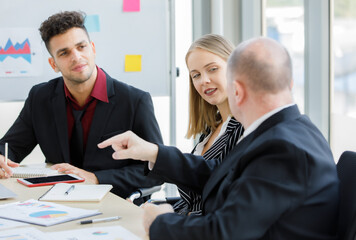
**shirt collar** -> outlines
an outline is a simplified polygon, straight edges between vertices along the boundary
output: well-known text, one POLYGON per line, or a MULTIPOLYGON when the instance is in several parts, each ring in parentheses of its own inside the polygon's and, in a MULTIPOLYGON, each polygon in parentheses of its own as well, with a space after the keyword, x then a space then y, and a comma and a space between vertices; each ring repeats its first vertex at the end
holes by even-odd
POLYGON ((97 68, 97 73, 98 71, 97 79, 95 83, 94 87, 92 91, 91 96, 103 102, 109 103, 108 102, 107 86, 106 75, 103 70, 98 67, 97 68))
MULTIPOLYGON (((202 142, 198 143, 193 154, 198 155, 202 155, 202 150, 203 152, 204 147, 210 138, 212 134, 212 132, 211 130, 207 137, 206 136, 202 142)), ((228 125, 231 119, 231 115, 229 115, 225 122, 224 122, 220 131, 218 135, 214 140, 211 146, 225 133, 228 125)))
POLYGON ((266 120, 273 115, 280 111, 293 105, 295 105, 295 103, 291 103, 293 104, 288 104, 275 109, 265 114, 256 120, 246 129, 245 130, 242 137, 241 137, 239 141, 247 136, 255 130, 266 120))
MULTIPOLYGON (((92 91, 86 102, 87 102, 92 98, 94 98, 103 102, 109 103, 108 102, 107 88, 106 75, 103 70, 96 66, 97 70, 97 78, 96 80, 92 91)), ((64 84, 64 89, 66 98, 69 98, 72 102, 76 103, 76 102, 70 93, 65 83, 64 84)))

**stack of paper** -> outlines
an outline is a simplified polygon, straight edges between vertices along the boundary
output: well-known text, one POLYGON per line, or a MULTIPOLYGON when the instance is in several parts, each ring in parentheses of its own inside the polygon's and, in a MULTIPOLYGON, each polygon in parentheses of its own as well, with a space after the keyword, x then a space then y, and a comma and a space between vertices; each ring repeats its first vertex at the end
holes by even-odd
POLYGON ((42 196, 38 200, 45 201, 82 201, 80 202, 87 201, 101 201, 106 194, 112 189, 112 185, 98 184, 94 185, 84 184, 75 184, 59 183, 54 186, 42 196), (67 190, 72 189, 69 191, 67 190))

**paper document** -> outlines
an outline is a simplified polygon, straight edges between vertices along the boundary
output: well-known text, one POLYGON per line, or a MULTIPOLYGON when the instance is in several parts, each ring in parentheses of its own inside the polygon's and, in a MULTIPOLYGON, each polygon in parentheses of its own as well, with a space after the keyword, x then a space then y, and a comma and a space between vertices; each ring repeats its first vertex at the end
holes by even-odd
POLYGON ((38 200, 45 201, 97 201, 101 201, 106 194, 112 189, 112 185, 96 184, 97 185, 81 184, 74 184, 76 185, 65 183, 59 183, 55 185, 43 195, 38 200), (74 186, 68 194, 65 193, 73 186, 74 186))
POLYGON ((1 231, 0 234, 0 239, 11 240, 47 240, 48 238, 46 234, 34 228, 30 227, 25 227, 27 228, 20 228, 8 230, 1 231))
POLYGON ((66 222, 78 219, 101 214, 98 210, 89 210, 78 208, 74 208, 54 203, 44 202, 40 202, 36 200, 31 199, 23 202, 18 202, 0 205, 0 218, 2 218, 44 226, 51 226, 57 224, 66 222))
POLYGON ((48 238, 52 240, 73 240, 71 239, 80 240, 114 240, 118 239, 123 240, 137 240, 141 239, 126 229, 118 225, 107 227, 95 227, 73 230, 56 232, 52 232, 47 234, 48 238))
POLYGON ((4 230, 4 229, 15 228, 15 227, 28 226, 28 224, 26 223, 15 221, 11 220, 3 219, 0 218, 0 232, 4 230))

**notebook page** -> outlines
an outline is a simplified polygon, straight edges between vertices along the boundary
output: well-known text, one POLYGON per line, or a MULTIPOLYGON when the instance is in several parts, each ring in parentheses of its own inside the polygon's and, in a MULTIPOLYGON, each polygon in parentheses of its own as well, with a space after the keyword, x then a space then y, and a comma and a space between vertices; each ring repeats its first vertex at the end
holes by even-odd
POLYGON ((28 167, 20 167, 22 166, 16 168, 12 168, 13 173, 12 177, 17 178, 39 177, 46 176, 55 175, 59 173, 57 172, 59 171, 48 168, 44 168, 28 167))

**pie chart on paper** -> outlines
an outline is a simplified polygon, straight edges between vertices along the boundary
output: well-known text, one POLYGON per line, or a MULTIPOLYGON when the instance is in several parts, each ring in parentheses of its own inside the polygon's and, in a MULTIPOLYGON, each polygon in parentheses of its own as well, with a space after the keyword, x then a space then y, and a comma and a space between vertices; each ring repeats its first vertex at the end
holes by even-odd
POLYGON ((101 231, 97 231, 92 233, 94 235, 107 235, 108 233, 109 232, 101 231))
POLYGON ((53 210, 49 210, 47 211, 43 211, 31 213, 29 216, 31 217, 38 218, 55 218, 62 217, 68 215, 68 213, 64 211, 57 211, 53 210))

